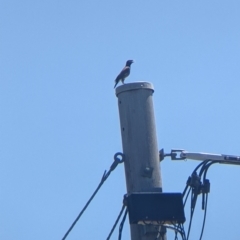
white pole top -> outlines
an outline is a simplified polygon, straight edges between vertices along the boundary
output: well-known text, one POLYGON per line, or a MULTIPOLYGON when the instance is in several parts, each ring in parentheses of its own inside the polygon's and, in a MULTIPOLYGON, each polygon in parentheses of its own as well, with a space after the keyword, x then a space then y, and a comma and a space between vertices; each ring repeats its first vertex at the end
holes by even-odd
POLYGON ((116 96, 122 92, 134 90, 143 89, 148 89, 153 91, 154 93, 154 88, 152 83, 146 82, 142 81, 144 82, 139 81, 141 82, 136 82, 124 84, 117 87, 116 90, 116 96))

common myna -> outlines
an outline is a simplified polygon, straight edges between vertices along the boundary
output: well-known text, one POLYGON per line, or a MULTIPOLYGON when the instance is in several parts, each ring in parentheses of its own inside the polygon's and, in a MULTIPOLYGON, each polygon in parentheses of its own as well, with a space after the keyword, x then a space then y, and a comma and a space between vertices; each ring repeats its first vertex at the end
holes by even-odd
POLYGON ((125 78, 129 76, 130 72, 131 64, 135 61, 131 60, 128 60, 126 63, 126 65, 119 74, 116 78, 115 80, 115 84, 114 89, 119 82, 120 81, 122 81, 123 85, 124 83, 125 78))

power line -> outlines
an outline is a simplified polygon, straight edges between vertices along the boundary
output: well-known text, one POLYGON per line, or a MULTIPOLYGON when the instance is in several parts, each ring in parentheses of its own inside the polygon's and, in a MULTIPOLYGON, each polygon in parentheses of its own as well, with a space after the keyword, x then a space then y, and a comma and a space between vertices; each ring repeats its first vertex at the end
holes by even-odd
POLYGON ((208 198, 208 194, 206 194, 206 203, 204 211, 204 217, 202 227, 201 234, 199 240, 201 240, 203 235, 205 225, 206 217, 207 210, 208 198))
POLYGON ((210 191, 210 183, 208 179, 206 179, 207 173, 210 167, 211 166, 216 163, 220 163, 219 162, 218 160, 205 160, 205 161, 201 163, 196 167, 192 173, 191 177, 188 178, 187 185, 184 190, 183 192, 183 196, 187 193, 187 195, 184 201, 184 206, 185 206, 188 196, 191 190, 191 200, 190 219, 188 229, 187 238, 188 240, 190 234, 193 216, 196 204, 197 198, 199 194, 202 194, 202 208, 204 211, 204 215, 201 233, 200 236, 200 240, 201 240, 203 235, 206 219, 208 194, 210 191), (189 188, 188 192, 187 192, 188 186, 189 188), (199 170, 199 173, 196 172, 199 170), (201 180, 202 177, 202 182, 201 180))
POLYGON ((119 214, 110 232, 106 240, 109 240, 112 234, 115 229, 118 222, 126 206, 124 205, 123 205, 119 214))
POLYGON ((118 240, 121 240, 122 232, 124 224, 128 211, 127 207, 124 214, 124 215, 119 227, 119 233, 118 240))
POLYGON ((83 208, 68 230, 65 234, 62 240, 65 240, 66 238, 73 228, 84 212, 97 193, 98 191, 109 176, 113 170, 117 167, 118 164, 123 162, 124 160, 124 155, 121 153, 116 153, 114 156, 114 161, 110 167, 109 171, 107 172, 105 171, 100 182, 98 186, 92 195, 83 208), (120 160, 118 156, 121 156, 121 158, 120 160))

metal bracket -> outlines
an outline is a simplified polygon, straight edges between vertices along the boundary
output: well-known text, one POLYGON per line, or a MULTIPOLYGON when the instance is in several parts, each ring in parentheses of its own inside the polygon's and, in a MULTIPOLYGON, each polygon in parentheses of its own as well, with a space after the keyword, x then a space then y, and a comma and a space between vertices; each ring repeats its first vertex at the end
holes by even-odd
POLYGON ((183 157, 181 153, 185 150, 182 149, 172 149, 171 152, 171 159, 174 160, 185 160, 186 158, 187 157, 183 157), (178 153, 180 153, 179 157, 177 157, 178 153))
POLYGON ((181 154, 184 150, 182 149, 173 149, 172 148, 171 153, 166 154, 164 153, 164 149, 161 149, 159 152, 159 157, 161 162, 165 157, 171 157, 171 160, 185 160, 186 158, 187 157, 182 157, 181 154))

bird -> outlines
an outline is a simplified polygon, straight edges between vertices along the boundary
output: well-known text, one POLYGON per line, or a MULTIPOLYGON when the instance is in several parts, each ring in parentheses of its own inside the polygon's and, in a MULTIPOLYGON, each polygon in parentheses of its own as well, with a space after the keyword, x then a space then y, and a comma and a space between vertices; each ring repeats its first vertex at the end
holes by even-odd
POLYGON ((132 60, 128 60, 126 63, 125 67, 122 70, 118 75, 115 80, 115 84, 114 89, 119 82, 120 80, 124 85, 124 82, 125 78, 129 76, 130 72, 131 64, 135 62, 132 60))

